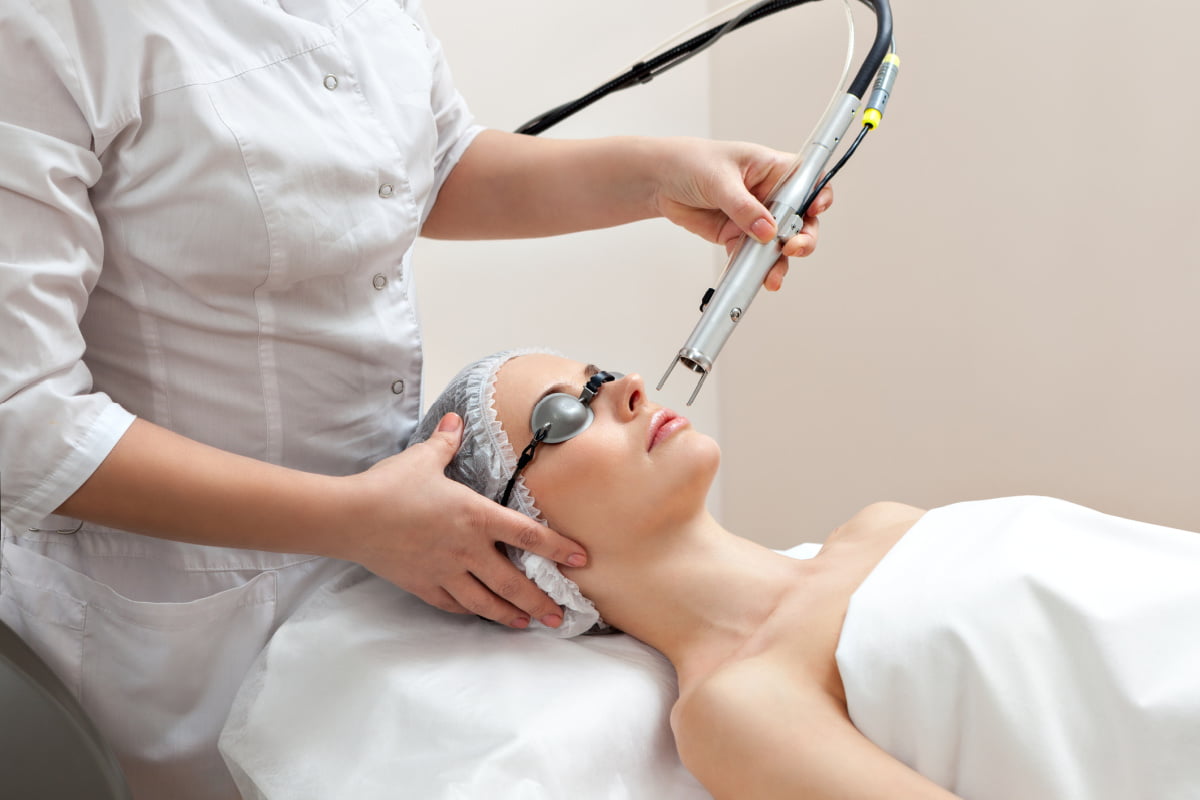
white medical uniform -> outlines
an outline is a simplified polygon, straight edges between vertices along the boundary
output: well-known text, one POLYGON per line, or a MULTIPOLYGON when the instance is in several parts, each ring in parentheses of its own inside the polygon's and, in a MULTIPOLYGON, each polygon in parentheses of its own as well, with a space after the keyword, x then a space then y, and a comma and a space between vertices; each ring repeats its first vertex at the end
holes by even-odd
POLYGON ((276 627, 322 578, 343 565, 313 557, 198 546, 144 537, 50 515, 90 475, 137 415, 217 448, 324 475, 354 473, 397 451, 407 439, 420 409, 421 347, 411 285, 411 247, 445 177, 477 132, 415 0, 197 0, 116 4, 107 0, 0 0, 0 359, 0 616, 46 659, 82 701, 120 757, 138 797, 183 799, 237 796, 215 747, 216 738, 245 670, 276 627))

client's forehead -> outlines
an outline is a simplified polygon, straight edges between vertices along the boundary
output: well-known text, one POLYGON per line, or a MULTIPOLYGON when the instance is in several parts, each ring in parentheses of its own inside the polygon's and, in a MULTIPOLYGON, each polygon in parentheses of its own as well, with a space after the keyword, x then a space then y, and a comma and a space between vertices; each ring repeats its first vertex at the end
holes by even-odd
POLYGON ((522 441, 532 436, 529 426, 529 416, 536 401, 548 390, 557 385, 562 384, 569 388, 564 390, 577 393, 586 380, 586 365, 582 362, 548 354, 528 354, 511 359, 498 370, 495 384, 494 403, 498 418, 505 432, 513 442, 522 441))

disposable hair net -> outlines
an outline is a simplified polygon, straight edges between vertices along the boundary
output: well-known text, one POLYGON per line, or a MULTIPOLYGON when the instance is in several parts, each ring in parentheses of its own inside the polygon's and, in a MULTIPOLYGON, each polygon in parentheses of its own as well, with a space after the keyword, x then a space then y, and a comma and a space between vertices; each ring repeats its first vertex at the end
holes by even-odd
MULTIPOLYGON (((461 446, 445 470, 446 476, 498 502, 517 464, 517 454, 497 418, 494 406, 495 379, 500 367, 514 357, 535 353, 559 355, 547 349, 528 348, 509 350, 494 354, 468 365, 456 375, 429 408, 410 440, 410 445, 425 441, 433 435, 442 416, 453 411, 465 421, 461 446)), ((583 596, 575 582, 564 576, 552 560, 505 544, 508 557, 532 580, 564 609, 563 622, 557 629, 546 629, 562 637, 571 637, 590 632, 603 632, 611 630, 601 619, 592 602, 583 596)), ((516 481, 508 505, 544 525, 545 521, 521 475, 516 481)), ((545 627, 533 619, 531 627, 545 627)))

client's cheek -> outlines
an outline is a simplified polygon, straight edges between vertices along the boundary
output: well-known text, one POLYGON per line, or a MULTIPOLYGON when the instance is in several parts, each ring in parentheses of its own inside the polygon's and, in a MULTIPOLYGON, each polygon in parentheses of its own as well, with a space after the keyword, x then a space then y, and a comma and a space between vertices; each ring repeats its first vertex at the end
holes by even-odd
POLYGON ((528 486, 538 506, 553 525, 552 516, 566 525, 590 515, 607 505, 612 481, 605 480, 602 472, 597 470, 594 462, 560 459, 537 476, 529 480, 528 486))

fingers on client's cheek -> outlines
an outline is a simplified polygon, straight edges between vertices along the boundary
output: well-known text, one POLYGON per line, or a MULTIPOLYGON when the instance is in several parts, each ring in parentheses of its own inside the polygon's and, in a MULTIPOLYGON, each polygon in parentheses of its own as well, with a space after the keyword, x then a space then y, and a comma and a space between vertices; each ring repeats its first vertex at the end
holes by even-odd
POLYGON ((515 628, 524 628, 528 626, 531 619, 537 619, 549 627, 557 627, 562 622, 562 610, 529 579, 505 559, 502 565, 498 565, 496 572, 487 583, 498 598, 502 598, 503 602, 493 598, 496 607, 504 613, 496 616, 484 615, 515 628))

